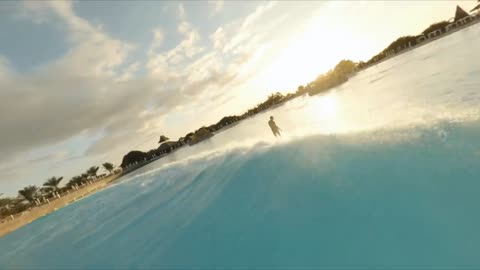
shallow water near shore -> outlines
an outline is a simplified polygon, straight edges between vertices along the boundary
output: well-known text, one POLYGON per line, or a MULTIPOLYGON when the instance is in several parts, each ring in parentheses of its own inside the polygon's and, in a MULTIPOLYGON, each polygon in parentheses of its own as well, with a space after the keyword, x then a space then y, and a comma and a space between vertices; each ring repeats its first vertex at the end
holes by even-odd
POLYGON ((358 73, 343 85, 324 95, 298 98, 278 108, 247 120, 193 147, 187 147, 131 173, 115 185, 56 211, 0 239, 0 269, 142 269, 277 268, 281 269, 306 268, 412 268, 480 268, 480 216, 477 212, 480 204, 480 50, 480 26, 476 25, 358 73), (282 139, 275 139, 267 127, 269 115, 273 115, 284 132, 282 139))

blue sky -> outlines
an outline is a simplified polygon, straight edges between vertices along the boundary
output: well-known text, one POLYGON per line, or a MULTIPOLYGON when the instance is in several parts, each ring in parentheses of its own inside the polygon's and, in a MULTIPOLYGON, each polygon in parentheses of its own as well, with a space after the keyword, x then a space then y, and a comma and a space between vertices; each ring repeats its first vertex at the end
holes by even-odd
POLYGON ((274 91, 289 92, 299 85, 307 83, 342 59, 367 60, 399 36, 418 33, 431 23, 452 17, 457 3, 469 10, 476 1, 400 2, 376 1, 300 1, 296 2, 228 1, 117 1, 13 1, 0 3, 0 149, 3 155, 0 159, 0 191, 12 195, 23 186, 30 184, 40 185, 50 176, 64 176, 66 180, 92 166, 108 161, 119 164, 123 155, 131 149, 146 150, 156 147, 160 133, 175 139, 197 128, 218 121, 222 116, 241 113, 274 91))

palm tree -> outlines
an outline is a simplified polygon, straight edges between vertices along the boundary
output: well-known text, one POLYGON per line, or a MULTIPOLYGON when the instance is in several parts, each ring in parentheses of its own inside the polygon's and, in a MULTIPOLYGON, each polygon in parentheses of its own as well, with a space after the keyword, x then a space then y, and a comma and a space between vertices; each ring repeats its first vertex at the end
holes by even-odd
POLYGON ((86 177, 83 176, 86 174, 82 174, 82 176, 76 176, 72 177, 66 185, 67 187, 71 187, 76 184, 76 185, 80 185, 81 183, 85 181, 86 177))
POLYGON ((103 166, 105 170, 109 171, 110 175, 115 167, 112 163, 106 162, 101 166, 103 166))
POLYGON ((47 180, 43 185, 45 188, 46 186, 46 190, 51 191, 57 191, 59 187, 58 186, 60 182, 63 178, 63 177, 52 177, 48 179, 47 180))
POLYGON ((5 198, 1 198, 0 201, 0 207, 4 207, 9 205, 16 201, 16 199, 12 198, 8 198, 9 197, 5 198))
MULTIPOLYGON (((96 176, 97 174, 98 169, 99 171, 99 167, 97 167, 93 166, 89 168, 86 172, 87 177, 90 176, 96 176)), ((83 174, 82 175, 83 177, 83 174)))
POLYGON ((25 187, 21 190, 18 191, 19 195, 31 203, 35 200, 37 196, 37 192, 39 188, 34 185, 30 185, 30 186, 25 187))

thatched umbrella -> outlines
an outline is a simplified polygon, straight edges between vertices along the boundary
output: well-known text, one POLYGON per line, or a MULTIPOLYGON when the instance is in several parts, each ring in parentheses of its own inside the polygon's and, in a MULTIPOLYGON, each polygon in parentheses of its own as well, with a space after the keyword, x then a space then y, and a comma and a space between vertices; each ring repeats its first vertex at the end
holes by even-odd
POLYGON ((454 22, 458 22, 457 21, 469 16, 470 15, 459 6, 457 5, 455 13, 454 22))
POLYGON ((160 139, 158 143, 162 143, 169 140, 169 138, 163 135, 162 136, 161 134, 160 139))
MULTIPOLYGON (((480 4, 478 5, 471 10, 471 12, 476 11, 474 10, 479 10, 480 8, 480 4)), ((477 1, 480 2, 480 0, 477 1)))

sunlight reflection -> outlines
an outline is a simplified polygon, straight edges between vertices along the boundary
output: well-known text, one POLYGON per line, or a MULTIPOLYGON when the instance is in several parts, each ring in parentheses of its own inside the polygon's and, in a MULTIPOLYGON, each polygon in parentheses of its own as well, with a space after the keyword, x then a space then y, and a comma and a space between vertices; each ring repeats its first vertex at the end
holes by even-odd
POLYGON ((309 113, 310 117, 310 120, 320 127, 319 128, 320 133, 341 133, 346 131, 347 126, 343 118, 341 111, 341 102, 338 97, 335 93, 331 93, 326 95, 320 96, 314 101, 310 108, 311 108, 309 113))
POLYGON ((329 95, 323 96, 319 98, 315 104, 316 106, 316 110, 319 116, 328 119, 334 118, 337 115, 338 111, 338 103, 337 98, 335 95, 331 94, 329 95))

